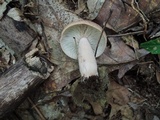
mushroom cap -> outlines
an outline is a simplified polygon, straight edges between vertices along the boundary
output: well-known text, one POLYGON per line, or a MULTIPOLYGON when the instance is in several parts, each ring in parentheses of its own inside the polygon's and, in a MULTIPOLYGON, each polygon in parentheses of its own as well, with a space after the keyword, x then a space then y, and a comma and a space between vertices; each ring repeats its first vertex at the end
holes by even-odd
MULTIPOLYGON (((70 58, 77 59, 78 55, 78 48, 79 40, 82 38, 87 38, 92 48, 94 53, 95 53, 98 42, 99 39, 102 31, 102 27, 95 23, 90 21, 84 20, 80 21, 74 22, 70 24, 65 27, 61 34, 60 43, 62 49, 64 53, 70 57, 70 58)), ((104 31, 102 36, 97 50, 96 57, 99 57, 104 51, 106 47, 107 39, 105 32, 104 31)))

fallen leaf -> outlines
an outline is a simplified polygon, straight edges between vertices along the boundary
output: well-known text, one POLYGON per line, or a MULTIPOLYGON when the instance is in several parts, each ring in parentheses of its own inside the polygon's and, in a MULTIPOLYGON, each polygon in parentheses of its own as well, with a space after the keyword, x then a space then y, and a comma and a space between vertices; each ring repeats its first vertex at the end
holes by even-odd
POLYGON ((134 66, 138 63, 138 61, 135 61, 131 62, 127 64, 122 65, 120 66, 118 72, 119 70, 118 74, 118 77, 119 79, 123 77, 127 71, 128 71, 134 66))
POLYGON ((137 54, 135 54, 135 52, 129 47, 124 43, 120 37, 111 37, 107 39, 109 40, 111 44, 111 48, 106 48, 106 49, 102 55, 97 59, 99 64, 114 64, 127 63, 132 61, 137 60, 137 56, 138 58, 143 56, 149 53, 143 49, 141 49, 137 50, 137 54))
POLYGON ((112 104, 112 109, 111 107, 112 110, 111 111, 109 120, 133 120, 134 116, 134 114, 131 108, 127 105, 120 106, 115 104, 112 104))
POLYGON ((130 107, 127 105, 129 101, 130 91, 129 93, 128 89, 118 84, 112 80, 109 85, 108 88, 106 95, 107 93, 107 102, 111 105, 111 109, 110 118, 111 118, 116 115, 119 110, 122 116, 123 117, 128 119, 129 120, 133 117, 133 113, 130 107))
POLYGON ((142 42, 140 46, 148 51, 153 54, 160 54, 160 38, 157 38, 143 43, 142 42))
POLYGON ((124 105, 128 103, 129 101, 130 91, 129 93, 128 89, 120 85, 113 81, 111 81, 108 87, 107 94, 108 102, 112 104, 124 105))
MULTIPOLYGON (((50 76, 49 80, 47 81, 46 82, 47 86, 45 86, 45 88, 48 92, 55 91, 59 91, 64 87, 68 85, 72 80, 77 79, 80 75, 78 70, 72 70, 74 69, 70 66, 66 66, 67 67, 69 68, 65 68, 65 66, 66 65, 62 65, 62 66, 57 67, 50 76), (66 70, 69 69, 71 70, 66 70), (61 67, 63 68, 60 68, 61 67)), ((65 64, 67 65, 67 63, 65 64)), ((70 65, 72 65, 71 63, 70 65)))
POLYGON ((101 105, 99 104, 101 103, 95 102, 90 101, 91 107, 92 105, 93 110, 96 115, 99 115, 103 113, 103 109, 101 105))
MULTIPOLYGON (((131 6, 131 1, 133 0, 106 0, 97 17, 96 20, 99 24, 103 25, 104 22, 109 18, 107 25, 107 27, 109 26, 111 28, 115 31, 118 32, 128 28, 129 27, 133 25, 141 20, 140 14, 137 13, 131 6), (112 11, 112 15, 111 12, 111 10, 112 11), (109 15, 111 14, 111 16, 109 15), (109 17, 110 16, 110 19, 109 17)), ((142 1, 138 1, 138 3, 139 7, 142 12, 142 14, 146 14, 150 12, 159 8, 160 2, 159 0, 144 0, 142 1)))

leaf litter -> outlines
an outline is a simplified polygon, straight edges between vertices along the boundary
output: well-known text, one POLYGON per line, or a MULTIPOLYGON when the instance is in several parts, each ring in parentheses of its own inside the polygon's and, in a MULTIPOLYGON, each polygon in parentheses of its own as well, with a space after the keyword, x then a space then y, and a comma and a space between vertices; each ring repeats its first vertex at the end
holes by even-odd
MULTIPOLYGON (((126 1, 112 1, 106 0, 103 5, 95 2, 98 9, 94 14, 93 7, 95 6, 89 6, 90 0, 85 0, 80 4, 80 0, 76 1, 72 0, 66 1, 61 1, 57 0, 53 1, 40 1, 37 4, 39 11, 39 18, 43 23, 45 30, 42 32, 45 32, 50 51, 46 51, 51 53, 49 60, 55 65, 55 69, 49 79, 37 90, 29 97, 34 101, 34 105, 27 101, 27 100, 18 107, 15 111, 15 113, 25 120, 40 119, 47 119, 51 120, 58 119, 74 120, 101 119, 117 120, 121 119, 126 120, 146 120, 149 118, 152 120, 160 118, 157 112, 159 108, 159 95, 157 91, 160 86, 155 80, 155 74, 149 66, 158 66, 154 63, 156 57, 148 58, 153 62, 149 63, 145 63, 149 60, 145 57, 149 53, 143 49, 139 49, 136 38, 143 34, 133 36, 131 32, 130 36, 125 37, 118 36, 108 37, 108 42, 109 44, 102 56, 97 59, 99 67, 100 78, 95 81, 89 81, 81 82, 79 75, 77 63, 76 61, 72 60, 65 55, 60 48, 59 42, 60 34, 64 27, 71 22, 81 20, 86 18, 90 20, 93 20, 103 26, 105 20, 112 10, 113 11, 107 25, 111 29, 111 33, 119 32, 129 27, 134 23, 140 21, 140 17, 130 6, 134 0, 126 1), (69 9, 64 5, 69 2, 68 6, 73 5, 73 9, 69 9), (85 17, 86 13, 91 15, 91 17, 85 17), (79 3, 79 7, 75 6, 79 3), (76 12, 76 7, 79 12, 76 12), (128 14, 134 14, 131 16, 128 14), (152 78, 150 73, 152 73, 152 78), (38 108, 38 110, 33 110, 38 108), (116 71, 119 70, 119 73, 116 71)), ((145 7, 148 3, 147 1, 143 6, 141 2, 139 4, 142 9, 138 11, 144 10, 144 12, 153 10, 155 8, 159 5, 159 1, 155 1, 151 3, 151 7, 147 9, 145 7)), ((3 52, 6 54, 5 59, 9 59, 8 53, 3 52)), ((31 47, 37 47, 37 43, 31 47)), ((25 14, 26 19, 30 19, 31 16, 27 18, 25 14)), ((11 114, 11 119, 15 116, 11 114)), ((12 19, 17 20, 18 16, 17 17, 12 19)), ((33 27, 36 24, 32 23, 33 27)), ((43 49, 43 54, 44 52, 46 49, 43 49)), ((3 15, 1 12, 1 18, 3 15)))

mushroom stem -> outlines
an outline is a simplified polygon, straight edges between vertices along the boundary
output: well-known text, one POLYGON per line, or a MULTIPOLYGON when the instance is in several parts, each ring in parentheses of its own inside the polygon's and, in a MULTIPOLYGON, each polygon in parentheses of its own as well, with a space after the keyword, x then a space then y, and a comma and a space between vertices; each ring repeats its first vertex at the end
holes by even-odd
POLYGON ((92 76, 98 76, 97 65, 93 50, 91 47, 91 46, 88 40, 86 39, 88 38, 83 37, 85 38, 81 38, 79 42, 78 49, 78 56, 79 66, 80 72, 82 77, 87 78, 91 77, 92 76))

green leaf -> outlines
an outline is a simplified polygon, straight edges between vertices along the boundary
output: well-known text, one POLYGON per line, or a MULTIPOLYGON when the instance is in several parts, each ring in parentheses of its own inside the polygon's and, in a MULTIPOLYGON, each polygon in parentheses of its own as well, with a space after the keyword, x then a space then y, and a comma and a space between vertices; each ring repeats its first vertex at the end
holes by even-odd
POLYGON ((160 38, 156 38, 156 39, 145 42, 140 44, 140 47, 145 49, 151 53, 154 54, 160 54, 160 38))

